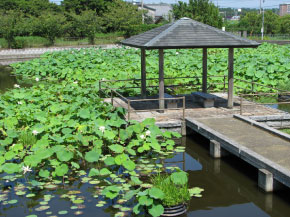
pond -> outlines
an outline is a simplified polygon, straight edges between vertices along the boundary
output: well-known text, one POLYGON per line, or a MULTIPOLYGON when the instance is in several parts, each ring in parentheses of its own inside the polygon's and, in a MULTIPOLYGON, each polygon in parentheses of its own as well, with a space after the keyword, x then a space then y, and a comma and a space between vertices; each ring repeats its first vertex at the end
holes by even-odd
POLYGON ((1 66, 0 64, 0 93, 4 93, 7 90, 13 88, 15 84, 21 85, 23 87, 28 87, 32 85, 34 83, 30 81, 29 80, 18 77, 11 75, 12 69, 11 67, 7 66, 1 66))
MULTIPOLYGON (((189 176, 189 187, 198 186, 205 189, 202 198, 192 198, 190 202, 189 209, 185 216, 191 217, 250 217, 289 216, 290 210, 289 188, 274 194, 266 194, 259 190, 257 186, 257 173, 256 169, 244 163, 240 160, 232 156, 227 157, 222 160, 212 159, 209 155, 208 147, 209 141, 197 135, 188 137, 181 138, 181 143, 186 146, 186 151, 182 153, 177 153, 171 158, 164 160, 165 166, 178 166, 188 172, 189 176)), ((20 192, 29 191, 29 189, 15 188, 12 182, 1 181, 2 191, 0 195, 1 206, 0 216, 26 216, 30 215, 41 216, 97 216, 99 217, 112 216, 119 210, 114 208, 112 202, 109 202, 102 207, 96 207, 99 201, 99 193, 97 184, 88 179, 81 178, 55 190, 52 186, 46 186, 46 190, 33 191, 25 196, 20 192), (74 196, 76 200, 84 200, 84 203, 74 204, 69 199, 74 196), (15 196, 15 192, 18 192, 18 196, 15 196), (15 204, 13 200, 18 200, 15 204), (11 204, 6 204, 8 200, 11 204)))

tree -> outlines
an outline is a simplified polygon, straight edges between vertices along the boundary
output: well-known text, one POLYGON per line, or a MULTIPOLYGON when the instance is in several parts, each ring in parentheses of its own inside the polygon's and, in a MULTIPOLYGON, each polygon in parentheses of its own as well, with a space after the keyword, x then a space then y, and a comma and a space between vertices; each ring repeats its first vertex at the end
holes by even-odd
POLYGON ((55 41, 56 37, 58 37, 62 35, 64 27, 66 20, 64 15, 52 13, 53 12, 43 12, 39 17, 34 19, 34 35, 38 35, 48 39, 49 43, 49 45, 53 45, 55 41))
POLYGON ((73 11, 77 14, 81 14, 82 11, 91 10, 93 10, 99 15, 103 13, 107 10, 108 5, 114 1, 112 0, 63 0, 61 3, 61 4, 65 9, 67 11, 73 11))
POLYGON ((47 10, 56 11, 60 11, 60 7, 55 4, 52 3, 47 0, 1 0, 0 3, 0 8, 3 10, 14 10, 21 11, 23 14, 28 15, 38 16, 43 12, 41 11, 47 10))
POLYGON ((78 15, 78 14, 71 13, 69 20, 70 18, 69 27, 66 29, 72 34, 74 34, 74 36, 83 37, 88 37, 90 45, 95 43, 96 33, 101 31, 101 28, 100 19, 97 15, 95 11, 89 10, 87 10, 78 15))
POLYGON ((279 20, 280 24, 280 32, 283 34, 289 34, 290 36, 290 15, 286 15, 282 16, 279 20))
POLYGON ((218 8, 211 2, 208 0, 189 0, 188 4, 184 2, 179 1, 178 4, 173 6, 173 12, 175 19, 179 19, 183 17, 186 17, 191 18, 195 20, 215 27, 220 28, 222 27, 222 17, 220 16, 218 8))
POLYGON ((121 0, 114 0, 113 3, 108 6, 108 8, 107 12, 103 14, 103 20, 104 26, 108 32, 123 31, 125 31, 133 25, 138 25, 142 23, 142 12, 138 10, 137 6, 131 4, 126 2, 124 2, 121 0))
POLYGON ((2 13, 0 17, 0 33, 5 40, 7 41, 8 47, 9 48, 13 48, 13 45, 14 47, 16 42, 15 39, 16 35, 17 37, 18 30, 18 26, 17 26, 21 16, 19 12, 12 11, 8 11, 3 13, 2 13))
POLYGON ((255 33, 255 34, 260 33, 261 28, 261 24, 262 20, 260 18, 262 17, 256 12, 248 12, 250 13, 246 13, 246 15, 241 17, 239 26, 243 29, 250 33, 250 37, 251 36, 255 33))
POLYGON ((279 15, 276 14, 269 10, 265 12, 264 17, 264 32, 267 34, 274 34, 279 33, 280 30, 279 15))

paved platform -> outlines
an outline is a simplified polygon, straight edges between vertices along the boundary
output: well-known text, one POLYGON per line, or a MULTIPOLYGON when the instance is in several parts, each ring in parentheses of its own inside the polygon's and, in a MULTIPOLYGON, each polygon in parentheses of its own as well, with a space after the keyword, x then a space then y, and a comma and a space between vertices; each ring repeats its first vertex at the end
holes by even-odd
POLYGON ((273 178, 280 183, 290 187, 290 142, 285 138, 280 137, 246 122, 233 117, 221 117, 219 118, 199 118, 195 119, 191 118, 187 118, 186 121, 187 126, 193 130, 211 140, 217 141, 222 148, 242 159, 258 169, 265 169, 273 174, 273 178))

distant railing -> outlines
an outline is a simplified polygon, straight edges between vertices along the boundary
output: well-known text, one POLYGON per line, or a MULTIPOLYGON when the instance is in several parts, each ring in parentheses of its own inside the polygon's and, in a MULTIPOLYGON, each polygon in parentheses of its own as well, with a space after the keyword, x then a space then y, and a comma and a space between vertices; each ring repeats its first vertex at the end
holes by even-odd
MULTIPOLYGON (((195 79, 196 84, 192 82, 194 81, 190 81, 186 83, 181 84, 169 85, 164 85, 165 88, 184 87, 188 86, 190 87, 194 87, 194 89, 198 89, 200 90, 202 86, 202 83, 198 81, 202 80, 202 76, 194 76, 192 77, 180 77, 168 78, 164 78, 164 80, 168 80, 187 79, 195 79)), ((102 89, 103 85, 103 84, 108 83, 113 84, 121 82, 141 83, 141 79, 122 79, 118 80, 100 80, 99 83, 99 88, 102 89)), ((208 90, 212 87, 216 85, 223 85, 223 92, 226 92, 227 84, 227 76, 208 76, 208 78, 223 78, 223 82, 222 83, 218 82, 211 82, 207 87, 208 90)), ((125 86, 121 88, 124 89, 140 89, 141 91, 141 86, 128 86, 130 87, 125 86)), ((156 85, 148 85, 145 87, 150 88, 157 88, 160 86, 156 85)), ((160 78, 148 78, 147 77, 146 82, 149 81, 157 80, 160 78)), ((118 88, 110 88, 113 89, 120 89, 118 88)))
POLYGON ((247 84, 246 87, 242 87, 238 85, 235 85, 235 89, 236 88, 243 90, 238 93, 240 101, 240 113, 242 116, 245 107, 247 106, 266 105, 275 105, 290 104, 290 92, 280 89, 265 85, 257 83, 257 82, 242 80, 244 79, 237 79, 236 77, 235 81, 245 82, 243 83, 247 84), (267 97, 267 96, 272 98, 275 97, 275 102, 266 102, 260 103, 262 102, 256 102, 258 101, 263 97, 267 97), (256 87, 258 86, 261 87, 265 89, 269 89, 269 92, 258 92, 256 87), (278 101, 278 98, 283 98, 283 96, 288 98, 288 100, 283 102, 278 101))

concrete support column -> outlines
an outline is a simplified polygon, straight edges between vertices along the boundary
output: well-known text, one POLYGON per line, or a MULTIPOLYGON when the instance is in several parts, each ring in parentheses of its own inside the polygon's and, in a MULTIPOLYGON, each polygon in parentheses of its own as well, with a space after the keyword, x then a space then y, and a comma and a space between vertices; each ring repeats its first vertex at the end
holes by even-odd
POLYGON ((233 48, 229 48, 228 59, 228 108, 233 108, 233 94, 234 78, 234 50, 233 48))
POLYGON ((273 174, 268 171, 269 170, 263 169, 259 169, 258 178, 258 186, 266 192, 273 192, 274 188, 274 183, 273 174))
POLYGON ((210 155, 214 158, 220 158, 221 156, 221 148, 220 143, 214 140, 210 140, 210 155))
POLYGON ((146 98, 146 50, 143 48, 141 48, 141 94, 142 98, 146 98))
MULTIPOLYGON (((163 109, 165 108, 164 103, 164 54, 163 49, 159 49, 159 109, 163 109)), ((161 111, 162 113, 162 110, 161 111)))
POLYGON ((207 93, 207 54, 208 56, 207 48, 203 48, 203 69, 202 84, 202 92, 207 93))

